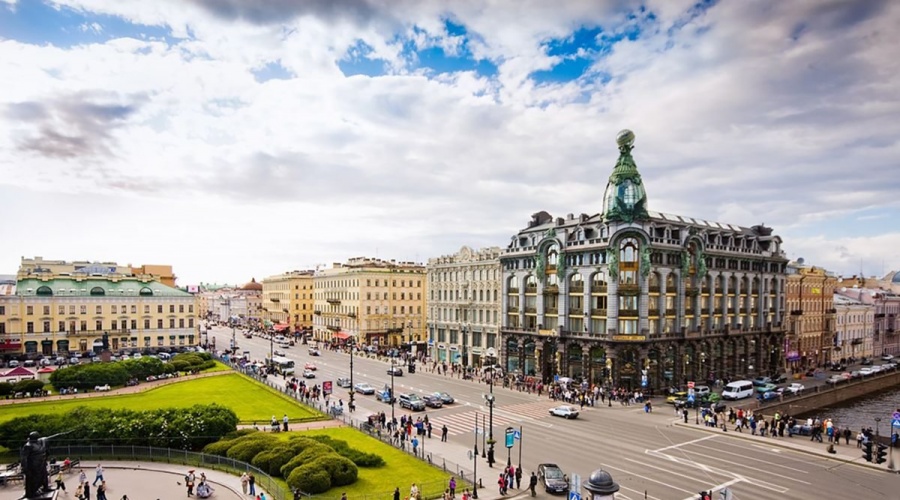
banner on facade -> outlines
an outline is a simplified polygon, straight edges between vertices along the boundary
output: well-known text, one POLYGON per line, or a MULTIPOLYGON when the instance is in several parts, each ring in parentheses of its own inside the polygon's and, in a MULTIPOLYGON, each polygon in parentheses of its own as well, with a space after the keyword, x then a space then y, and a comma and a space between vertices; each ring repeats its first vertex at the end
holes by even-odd
POLYGON ((539 335, 546 336, 552 336, 556 334, 556 330, 550 329, 541 329, 543 330, 538 330, 539 335))
POLYGON ((612 338, 613 341, 626 342, 642 342, 646 341, 646 336, 642 335, 613 335, 612 338))

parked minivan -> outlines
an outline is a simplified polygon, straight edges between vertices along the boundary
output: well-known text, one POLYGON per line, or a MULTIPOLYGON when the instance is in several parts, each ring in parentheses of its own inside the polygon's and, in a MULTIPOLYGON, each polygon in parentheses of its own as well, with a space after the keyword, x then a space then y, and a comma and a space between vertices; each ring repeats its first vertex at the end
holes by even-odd
POLYGON ((747 398, 752 396, 754 392, 753 382, 746 380, 741 380, 732 382, 726 385, 722 393, 722 398, 726 400, 737 400, 747 398))

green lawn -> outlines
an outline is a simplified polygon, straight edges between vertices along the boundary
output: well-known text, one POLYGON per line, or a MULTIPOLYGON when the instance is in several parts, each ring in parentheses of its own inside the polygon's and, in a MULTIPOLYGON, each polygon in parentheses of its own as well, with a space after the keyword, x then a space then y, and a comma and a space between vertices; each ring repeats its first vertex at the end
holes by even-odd
MULTIPOLYGON (((446 487, 451 475, 427 464, 401 451, 359 431, 348 427, 339 427, 294 433, 282 433, 281 438, 296 434, 309 435, 327 435, 347 442, 352 448, 380 455, 386 462, 385 466, 377 468, 360 467, 357 483, 347 486, 335 488, 326 493, 314 497, 318 499, 339 498, 344 491, 350 499, 375 498, 391 498, 395 487, 399 487, 402 497, 408 497, 411 484, 415 482, 424 494, 424 498, 439 498, 446 487)), ((460 495, 465 485, 457 478, 458 488, 456 495, 460 495)))
POLYGON ((272 414, 279 419, 286 413, 293 422, 326 419, 324 415, 304 406, 268 387, 236 373, 183 381, 161 386, 141 393, 65 400, 15 404, 1 407, 0 423, 18 417, 33 414, 50 414, 68 411, 79 406, 116 409, 145 410, 167 407, 188 407, 198 404, 216 403, 230 408, 235 411, 242 423, 258 422, 264 424, 270 421, 272 414))

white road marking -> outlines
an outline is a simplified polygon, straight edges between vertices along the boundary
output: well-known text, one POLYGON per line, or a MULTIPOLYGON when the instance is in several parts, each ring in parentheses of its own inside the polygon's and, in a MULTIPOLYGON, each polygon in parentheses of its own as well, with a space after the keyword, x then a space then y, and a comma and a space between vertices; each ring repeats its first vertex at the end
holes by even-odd
POLYGON ((699 478, 688 476, 681 472, 651 465, 649 463, 631 459, 622 457, 627 461, 637 464, 641 466, 646 467, 660 471, 664 473, 673 474, 683 478, 689 479, 699 484, 704 482, 705 480, 699 478))
MULTIPOLYGON (((710 473, 738 478, 753 485, 779 493, 784 493, 790 490, 787 488, 770 484, 758 479, 750 479, 745 476, 731 472, 724 472, 724 469, 720 471, 704 464, 699 463, 689 459, 682 459, 661 453, 657 453, 649 452, 652 454, 683 465, 700 469, 710 473)), ((749 468, 744 464, 728 462, 741 468, 749 468)), ((783 479, 792 479, 786 476, 778 476, 783 479)), ((809 484, 808 482, 796 480, 798 482, 809 484)))
MULTIPOLYGON (((715 486, 708 490, 712 493, 721 490, 736 483, 743 481, 737 478, 732 480, 715 486)), ((683 500, 696 500, 697 496, 698 495, 694 495, 683 500)))
POLYGON ((655 453, 659 453, 671 449, 678 448, 682 446, 688 445, 710 439, 716 438, 718 435, 710 435, 705 437, 670 446, 654 450, 647 450, 655 453))
MULTIPOLYGON (((772 465, 768 460, 751 457, 739 453, 731 452, 712 447, 700 445, 697 445, 696 447, 715 451, 716 452, 730 455, 734 455, 740 457, 744 460, 748 460, 766 463, 772 465)), ((808 471, 803 470, 780 464, 777 466, 781 469, 790 469, 790 470, 806 474, 808 474, 808 471)))
MULTIPOLYGON (((638 494, 639 498, 649 500, 661 500, 660 498, 650 495, 645 491, 640 491, 620 485, 621 489, 627 490, 638 494)), ((626 499, 630 497, 624 496, 619 492, 616 497, 617 499, 620 498, 626 499)), ((584 496, 581 498, 585 498, 584 496)))
POLYGON ((659 484, 669 488, 684 492, 690 494, 694 494, 695 492, 690 491, 649 477, 640 475, 630 471, 617 467, 606 464, 599 464, 606 469, 610 469, 617 470, 626 474, 644 479, 644 480, 659 484))

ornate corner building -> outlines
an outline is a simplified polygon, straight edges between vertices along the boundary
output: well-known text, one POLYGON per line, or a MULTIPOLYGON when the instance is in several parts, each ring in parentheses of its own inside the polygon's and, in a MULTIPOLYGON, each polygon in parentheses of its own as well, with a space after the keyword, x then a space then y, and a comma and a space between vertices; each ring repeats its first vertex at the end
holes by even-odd
POLYGON ((658 389, 691 381, 732 380, 780 371, 784 366, 785 336, 783 325, 787 260, 781 249, 782 240, 763 224, 749 228, 648 211, 645 187, 632 156, 634 133, 625 129, 617 138, 620 155, 608 182, 600 215, 554 218, 544 211, 533 215, 528 227, 518 232, 502 255, 501 354, 508 370, 550 381, 556 375, 616 386, 658 389))

